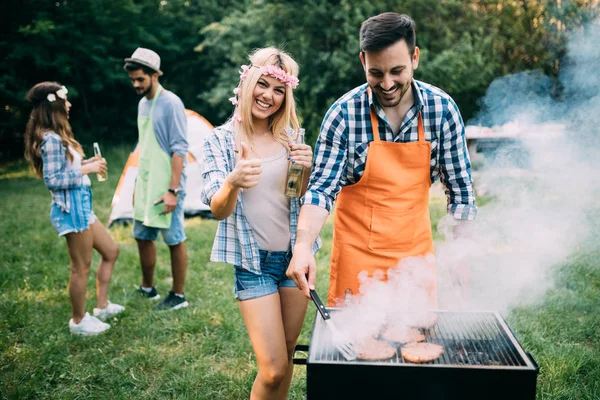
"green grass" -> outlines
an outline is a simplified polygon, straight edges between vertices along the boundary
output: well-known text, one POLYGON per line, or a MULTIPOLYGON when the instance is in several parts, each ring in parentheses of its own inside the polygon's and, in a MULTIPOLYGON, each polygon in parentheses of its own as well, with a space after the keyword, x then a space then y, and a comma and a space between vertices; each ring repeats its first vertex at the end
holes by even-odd
MULTIPOLYGON (((248 398, 256 367, 252 349, 232 293, 233 270, 230 266, 208 262, 216 221, 197 218, 186 220, 189 260, 186 294, 191 303, 190 307, 175 313, 157 314, 151 311, 151 305, 136 296, 134 286, 141 280, 136 246, 130 235, 130 228, 119 227, 110 231, 122 250, 111 283, 110 299, 127 307, 123 316, 111 320, 112 329, 101 337, 79 338, 69 334, 67 324, 70 317, 70 306, 67 290, 69 262, 64 239, 56 237, 48 218, 50 196, 41 181, 33 178, 23 162, 0 167, 0 195, 3 201, 0 211, 0 247, 0 399, 241 399, 248 398)), ((598 240, 597 236, 589 245, 578 250, 565 264, 557 269, 558 283, 540 306, 516 309, 508 319, 525 349, 533 354, 541 367, 538 383, 538 399, 598 400, 600 396, 600 277, 598 240)), ((95 211, 102 221, 107 221, 112 194, 129 149, 124 147, 112 151, 103 148, 109 163, 109 181, 102 183, 94 182, 95 211)), ((318 254, 319 274, 317 290, 325 295, 328 283, 328 264, 332 226, 328 222, 322 235, 326 246, 318 254)), ((157 287, 164 293, 170 286, 169 253, 162 242, 158 247, 157 287)), ((305 369, 297 366, 289 399, 305 399, 305 369)), ((445 199, 436 196, 432 200, 432 225, 444 214, 445 199)), ((301 344, 309 342, 314 311, 310 308, 300 339, 301 344)), ((88 311, 94 304, 94 277, 91 273, 88 288, 88 311)), ((99 257, 94 254, 94 270, 99 257)))

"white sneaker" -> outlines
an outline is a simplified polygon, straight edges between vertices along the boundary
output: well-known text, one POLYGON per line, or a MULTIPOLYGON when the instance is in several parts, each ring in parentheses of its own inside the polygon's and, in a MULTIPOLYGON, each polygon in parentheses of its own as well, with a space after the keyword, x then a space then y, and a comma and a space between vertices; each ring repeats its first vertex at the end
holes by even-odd
POLYGON ((116 304, 114 304, 108 301, 107 306, 102 309, 98 308, 94 308, 93 311, 94 316, 102 320, 108 319, 124 311, 126 307, 116 304))
POLYGON ((71 333, 84 336, 95 335, 99 334, 105 331, 110 328, 110 325, 99 320, 98 318, 91 316, 86 312, 85 316, 82 319, 78 324, 74 323, 73 319, 70 320, 69 325, 71 333))

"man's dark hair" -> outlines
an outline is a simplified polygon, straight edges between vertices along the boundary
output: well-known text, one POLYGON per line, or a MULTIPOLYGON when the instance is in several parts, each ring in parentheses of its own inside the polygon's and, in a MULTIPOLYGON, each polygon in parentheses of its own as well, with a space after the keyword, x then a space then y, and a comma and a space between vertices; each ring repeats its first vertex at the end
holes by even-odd
POLYGON ((129 72, 131 72, 136 71, 140 69, 142 70, 144 74, 151 76, 155 73, 157 73, 158 72, 146 66, 133 62, 126 62, 124 66, 124 69, 129 72))
POLYGON ((379 51, 391 45, 400 40, 405 40, 411 56, 414 54, 416 44, 415 25, 414 21, 407 15, 390 12, 386 12, 372 17, 366 20, 361 24, 360 35, 360 49, 362 53, 369 51, 379 51))

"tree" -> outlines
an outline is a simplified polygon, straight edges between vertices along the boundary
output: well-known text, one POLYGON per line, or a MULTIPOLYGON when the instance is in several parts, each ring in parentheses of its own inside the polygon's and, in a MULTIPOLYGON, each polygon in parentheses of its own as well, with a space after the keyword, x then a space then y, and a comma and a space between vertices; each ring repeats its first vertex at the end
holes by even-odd
MULTIPOLYGON (((23 99, 27 90, 41 80, 55 80, 67 85, 73 106, 71 121, 78 139, 86 146, 92 141, 132 143, 138 137, 135 126, 137 99, 122 68, 124 60, 139 46, 152 48, 162 56, 162 84, 179 95, 186 106, 204 115, 214 124, 220 124, 229 117, 233 109, 227 100, 237 83, 239 66, 247 63, 247 54, 255 48, 270 45, 279 46, 290 52, 300 65, 300 85, 295 92, 309 144, 314 142, 324 115, 331 104, 345 92, 366 81, 358 56, 360 23, 370 16, 390 10, 408 13, 417 23, 417 44, 421 50, 421 61, 415 77, 433 84, 448 92, 457 102, 466 121, 479 110, 478 100, 496 77, 520 71, 539 70, 552 77, 559 75, 566 53, 565 41, 567 34, 598 16, 598 0, 388 0, 90 0, 82 1, 8 0, 1 15, 0 53, 3 57, 0 67, 0 159, 21 157, 23 145, 23 133, 30 109, 23 99)), ((558 84, 554 91, 559 96, 562 90, 558 84)))
POLYGON ((0 160, 23 154, 23 133, 30 109, 24 100, 25 93, 34 84, 44 80, 59 81, 69 88, 69 99, 72 103, 71 120, 77 138, 85 145, 95 141, 115 143, 122 142, 133 143, 137 137, 136 120, 138 98, 133 91, 122 63, 138 47, 149 47, 161 54, 164 76, 160 82, 181 96, 188 107, 198 107, 197 89, 204 90, 203 77, 213 70, 193 50, 199 39, 199 30, 216 19, 221 19, 232 2, 215 1, 155 0, 114 0, 62 1, 23 0, 10 3, 3 25, 7 31, 0 39, 0 53, 5 56, 0 65, 0 99, 4 108, 0 116, 0 160))

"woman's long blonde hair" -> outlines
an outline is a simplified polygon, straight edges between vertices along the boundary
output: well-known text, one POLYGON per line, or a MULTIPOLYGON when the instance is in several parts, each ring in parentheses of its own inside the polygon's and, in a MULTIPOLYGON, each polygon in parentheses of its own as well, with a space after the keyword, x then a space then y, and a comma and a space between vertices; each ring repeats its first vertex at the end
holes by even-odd
MULTIPOLYGON (((255 132, 251 110, 253 99, 253 93, 255 86, 262 75, 260 68, 250 68, 245 78, 240 83, 239 101, 233 114, 241 117, 241 121, 233 120, 235 132, 240 141, 245 141, 253 149, 252 136, 255 132)), ((291 88, 286 86, 284 102, 278 111, 269 118, 269 128, 277 142, 287 147, 290 140, 290 129, 297 133, 299 126, 294 97, 291 88)), ((294 76, 298 76, 299 69, 298 65, 288 53, 273 47, 268 47, 255 50, 249 57, 252 66, 268 66, 273 65, 294 76)))
MULTIPOLYGON (((37 84, 28 91, 25 99, 34 105, 26 128, 25 137, 25 157, 40 178, 43 174, 43 164, 40 152, 44 133, 52 131, 59 135, 64 146, 68 149, 69 146, 73 147, 79 154, 84 155, 81 145, 75 139, 68 120, 68 116, 66 106, 66 100, 56 96, 56 92, 63 86, 56 82, 42 82, 37 84), (55 94, 56 101, 51 102, 46 98, 51 93, 55 94)), ((65 155, 72 161, 72 155, 68 150, 65 155)))

